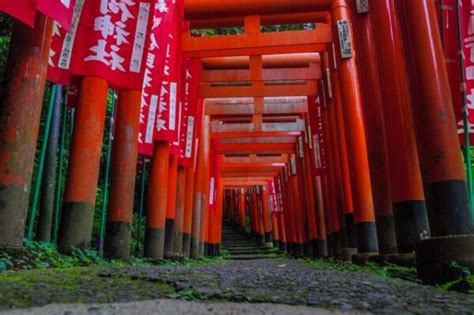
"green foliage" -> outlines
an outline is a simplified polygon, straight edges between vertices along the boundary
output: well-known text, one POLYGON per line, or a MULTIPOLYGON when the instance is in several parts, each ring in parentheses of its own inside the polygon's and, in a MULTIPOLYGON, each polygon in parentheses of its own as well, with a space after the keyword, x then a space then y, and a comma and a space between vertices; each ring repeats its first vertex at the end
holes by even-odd
POLYGON ((224 261, 224 257, 204 257, 196 259, 190 259, 184 256, 177 260, 169 260, 155 261, 145 258, 133 257, 126 261, 120 260, 109 260, 103 257, 95 250, 85 250, 74 248, 70 255, 64 255, 58 252, 56 246, 52 243, 32 241, 24 239, 24 248, 19 249, 5 248, 0 249, 0 271, 13 270, 45 269, 54 268, 91 267, 115 267, 138 266, 189 266, 187 267, 220 263, 224 261))
POLYGON ((168 295, 167 297, 169 298, 176 299, 183 299, 189 301, 199 301, 208 300, 210 297, 210 295, 205 294, 195 291, 192 289, 186 289, 168 295))
POLYGON ((459 275, 458 279, 437 286, 438 290, 443 291, 458 291, 471 294, 474 294, 474 276, 467 267, 461 266, 458 262, 452 261, 450 267, 453 274, 459 275))
POLYGON ((397 265, 391 264, 381 265, 374 263, 370 262, 364 265, 357 265, 350 262, 341 261, 331 258, 326 260, 318 259, 305 259, 305 261, 311 265, 321 268, 332 270, 342 271, 349 272, 362 272, 375 274, 381 277, 386 278, 396 278, 414 282, 418 282, 415 268, 411 268, 403 267, 397 265))

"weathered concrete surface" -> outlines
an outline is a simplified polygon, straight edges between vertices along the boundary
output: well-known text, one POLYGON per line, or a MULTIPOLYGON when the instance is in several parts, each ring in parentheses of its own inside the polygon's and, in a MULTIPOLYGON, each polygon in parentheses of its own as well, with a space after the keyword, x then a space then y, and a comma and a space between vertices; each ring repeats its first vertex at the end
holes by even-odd
POLYGON ((230 315, 235 314, 263 314, 284 315, 288 314, 297 315, 309 315, 318 314, 323 315, 341 313, 323 310, 305 306, 291 306, 287 305, 263 303, 259 304, 243 303, 224 303, 194 302, 165 299, 160 300, 125 303, 103 304, 84 305, 78 304, 54 304, 43 307, 24 310, 9 311, 1 314, 22 315, 63 315, 120 314, 128 315, 139 314, 182 314, 191 315, 226 314, 230 315))
POLYGON ((143 280, 160 281, 173 285, 179 293, 192 291, 194 296, 232 301, 270 302, 274 303, 307 305, 331 310, 382 313, 432 313, 436 314, 457 313, 469 314, 474 312, 474 296, 452 292, 442 292, 432 287, 402 280, 385 278, 369 273, 346 272, 324 269, 309 265, 300 260, 279 259, 246 261, 230 261, 220 264, 192 267, 169 267, 145 268, 133 267, 114 271, 109 275, 124 275, 143 280))

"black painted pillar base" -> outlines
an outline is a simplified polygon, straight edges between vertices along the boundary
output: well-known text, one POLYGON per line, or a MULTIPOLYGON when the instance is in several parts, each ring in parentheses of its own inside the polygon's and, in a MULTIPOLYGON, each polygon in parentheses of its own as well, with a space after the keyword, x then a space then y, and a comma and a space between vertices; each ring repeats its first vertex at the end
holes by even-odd
POLYGON ((375 222, 360 222, 356 224, 357 246, 359 254, 370 253, 378 253, 378 243, 376 230, 376 226, 375 222))
POLYGON ((286 242, 280 241, 279 244, 279 248, 281 252, 286 253, 288 252, 288 247, 286 242))
POLYGON ((357 237, 355 223, 354 217, 353 213, 348 213, 346 214, 345 215, 346 231, 347 239, 347 244, 343 244, 346 245, 342 247, 353 248, 357 247, 357 237))
POLYGON ((264 235, 265 243, 271 243, 273 240, 273 236, 271 230, 270 232, 266 232, 264 235))
POLYGON ((378 237, 379 253, 382 255, 394 254, 397 253, 397 246, 395 230, 395 225, 394 218, 391 214, 386 216, 380 216, 376 217, 377 239, 378 237))
POLYGON ((165 257, 171 255, 173 255, 174 251, 174 244, 175 234, 174 227, 175 223, 173 219, 169 219, 167 218, 165 222, 165 246, 164 244, 165 257))
POLYGON ((334 256, 333 239, 332 233, 331 233, 327 235, 327 248, 329 258, 334 256))
POLYGON ((423 240, 417 243, 416 248, 416 262, 418 278, 424 282, 431 285, 444 283, 459 279, 463 276, 463 269, 452 265, 455 261, 457 265, 469 269, 471 273, 474 273, 474 235, 469 235, 459 235, 439 237, 423 240))
POLYGON ((209 244, 207 242, 203 242, 201 246, 202 246, 202 253, 204 257, 209 256, 209 244))
POLYGON ((339 256, 341 252, 341 232, 333 232, 331 236, 332 242, 332 250, 333 256, 339 256))
POLYGON ((400 253, 409 253, 414 251, 416 243, 419 241, 430 237, 430 229, 427 215, 426 204, 424 201, 416 200, 409 200, 411 201, 406 201, 394 203, 393 208, 393 213, 395 225, 398 251, 400 253))
POLYGON ((123 259, 125 260, 130 258, 131 229, 131 224, 128 222, 108 221, 107 224, 104 245, 104 253, 105 257, 115 259, 123 259))
POLYGON ((84 249, 90 248, 90 244, 92 232, 93 218, 95 206, 93 205, 82 202, 64 202, 61 218, 61 223, 59 232, 58 247, 58 252, 69 254, 73 247, 84 249))
POLYGON ((191 238, 190 234, 188 233, 183 233, 183 254, 188 256, 188 257, 190 256, 191 238))
POLYGON ((328 244, 326 239, 318 239, 317 242, 315 251, 315 257, 327 257, 328 255, 328 244))
POLYGON ((144 255, 145 257, 157 260, 162 260, 164 257, 165 230, 156 228, 146 228, 145 237, 145 246, 144 255))
POLYGON ((305 248, 304 244, 300 243, 296 243, 298 244, 295 244, 296 246, 295 250, 296 248, 295 256, 298 257, 304 257, 305 255, 305 248))
POLYGON ((458 180, 443 181, 425 184, 426 199, 428 203, 428 213, 432 237, 455 235, 470 234, 474 234, 474 226, 470 211, 468 190, 466 181, 458 180))
POLYGON ((190 240, 190 258, 195 259, 200 257, 200 240, 191 235, 190 240))
POLYGON ((309 240, 304 243, 305 252, 305 256, 308 257, 314 257, 314 252, 313 248, 314 242, 316 240, 309 240))
POLYGON ((265 243, 265 238, 264 234, 256 234, 255 238, 257 242, 261 244, 265 243))
POLYGON ((280 241, 278 240, 273 239, 273 248, 279 249, 280 245, 279 246, 280 241))

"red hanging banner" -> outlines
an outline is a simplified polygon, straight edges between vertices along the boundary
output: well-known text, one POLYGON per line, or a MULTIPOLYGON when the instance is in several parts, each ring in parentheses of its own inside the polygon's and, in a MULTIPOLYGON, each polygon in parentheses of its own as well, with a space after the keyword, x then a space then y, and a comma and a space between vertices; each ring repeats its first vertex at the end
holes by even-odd
POLYGON ((327 156, 324 130, 322 112, 322 108, 321 101, 319 96, 308 96, 308 111, 309 121, 307 134, 308 134, 310 138, 309 144, 311 151, 311 162, 313 170, 313 175, 317 176, 325 174, 327 166, 326 163, 326 154, 327 156))
POLYGON ((156 135, 155 130, 157 122, 157 116, 160 104, 160 96, 163 79, 166 73, 169 73, 169 68, 165 68, 165 59, 168 54, 168 44, 170 40, 170 35, 173 24, 176 23, 178 7, 174 1, 164 1, 160 0, 154 5, 152 16, 152 20, 146 54, 146 61, 142 89, 142 101, 141 105, 138 153, 142 155, 152 156, 153 152, 153 145, 156 135))
POLYGON ((169 15, 169 19, 162 31, 158 43, 165 52, 164 58, 160 60, 164 66, 161 78, 161 84, 157 114, 155 125, 155 140, 161 140, 168 141, 172 143, 179 140, 178 136, 179 120, 179 83, 181 76, 180 66, 181 62, 181 33, 184 11, 184 4, 183 0, 159 0, 158 5, 162 9, 159 11, 166 11, 169 15))
POLYGON ((194 58, 187 58, 183 66, 184 72, 184 92, 182 108, 180 138, 180 152, 179 165, 184 166, 192 166, 193 162, 193 156, 195 137, 196 114, 197 114, 199 99, 199 89, 201 69, 201 60, 194 58))
POLYGON ((37 0, 0 0, 0 11, 5 13, 26 24, 29 26, 33 27, 35 22, 36 9, 37 5, 37 0))
POLYGON ((268 185, 268 189, 270 200, 271 208, 271 212, 279 212, 280 208, 279 210, 278 202, 276 194, 275 180, 274 179, 272 180, 267 181, 268 185))
POLYGON ((53 27, 53 31, 50 51, 48 72, 47 77, 48 81, 63 85, 70 85, 72 80, 72 75, 70 71, 70 67, 72 54, 77 31, 84 3, 84 0, 78 0, 75 4, 71 27, 69 32, 57 22, 54 22, 53 27))
POLYGON ((283 175, 281 173, 280 175, 276 177, 275 188, 275 190, 277 198, 277 202, 279 206, 279 210, 277 211, 283 212, 284 210, 283 196, 282 189, 282 179, 283 175))
POLYGON ((216 140, 211 140, 210 157, 210 170, 209 193, 208 197, 209 201, 209 211, 213 212, 216 208, 217 194, 217 179, 219 175, 219 160, 217 152, 218 152, 217 148, 217 144, 216 140))
MULTIPOLYGON (((38 0, 37 8, 40 12, 53 19, 59 24, 68 32, 71 28, 73 13, 74 9, 76 0, 38 0)), ((78 0, 83 1, 85 0, 78 0)))
POLYGON ((83 76, 96 76, 107 80, 114 89, 121 89, 140 90, 143 82, 144 54, 146 44, 148 25, 152 8, 150 0, 86 0, 84 5, 76 36, 71 67, 71 71, 74 75, 83 76))

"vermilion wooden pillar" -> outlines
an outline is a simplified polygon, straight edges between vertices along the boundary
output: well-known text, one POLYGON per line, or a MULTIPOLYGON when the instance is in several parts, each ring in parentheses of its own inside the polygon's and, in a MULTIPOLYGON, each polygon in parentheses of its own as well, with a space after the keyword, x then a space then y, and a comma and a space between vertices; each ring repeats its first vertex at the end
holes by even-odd
POLYGON ((326 110, 328 122, 327 130, 333 129, 332 133, 334 138, 328 145, 335 153, 335 158, 334 163, 341 166, 335 168, 335 176, 340 179, 340 183, 336 187, 338 191, 343 191, 343 196, 339 197, 338 203, 342 208, 343 214, 340 212, 341 230, 341 236, 342 247, 349 248, 356 248, 356 236, 354 216, 354 197, 352 185, 352 181, 356 181, 350 171, 348 152, 348 145, 346 133, 346 128, 344 120, 344 108, 342 99, 338 72, 334 65, 334 58, 329 58, 328 53, 323 53, 323 64, 331 73, 332 99, 330 94, 326 93, 324 98, 328 109, 326 110))
POLYGON ((264 239, 265 243, 272 243, 273 241, 271 219, 271 210, 269 204, 269 198, 268 187, 266 186, 262 186, 261 196, 262 202, 262 215, 264 231, 264 239))
POLYGON ((170 146, 168 142, 164 141, 159 141, 155 143, 153 156, 151 164, 150 179, 148 189, 148 201, 145 242, 145 257, 156 259, 164 259, 165 228, 166 212, 168 188, 168 181, 162 179, 168 179, 169 167, 170 146))
POLYGON ((180 255, 183 251, 183 239, 184 217, 185 212, 186 192, 186 172, 184 167, 179 167, 177 175, 177 182, 176 205, 176 216, 175 225, 174 248, 174 252, 180 255))
POLYGON ((257 186, 256 189, 256 219, 257 241, 260 243, 265 243, 265 239, 264 218, 262 191, 262 186, 257 186))
POLYGON ((209 215, 209 241, 208 250, 209 256, 218 256, 220 251, 220 247, 221 239, 220 232, 222 229, 222 219, 223 197, 223 190, 222 181, 220 178, 216 178, 217 193, 216 204, 213 210, 209 215))
POLYGON ((328 154, 328 174, 326 183, 327 199, 328 245, 328 252, 330 256, 333 256, 341 253, 341 242, 344 238, 344 230, 341 231, 341 226, 342 220, 340 220, 343 207, 341 200, 342 194, 340 177, 337 176, 341 174, 337 170, 339 167, 339 163, 337 148, 337 136, 335 116, 335 112, 334 108, 328 108, 328 114, 327 121, 329 138, 330 140, 328 154))
POLYGON ((239 221, 241 230, 243 231, 245 230, 245 226, 246 208, 246 195, 244 187, 239 190, 239 221))
POLYGON ((392 0, 382 1, 370 1, 370 18, 375 30, 374 39, 376 45, 380 78, 383 85, 381 90, 382 94, 388 149, 391 193, 398 249, 398 253, 412 253, 418 240, 429 237, 430 233, 426 211, 425 200, 417 152, 411 104, 411 99, 405 59, 403 53, 402 37, 399 19, 396 14, 396 1, 392 0))
POLYGON ((289 193, 289 184, 287 180, 285 174, 285 179, 282 183, 282 194, 285 207, 284 224, 286 232, 287 240, 287 251, 290 255, 294 253, 294 249, 296 242, 294 235, 294 230, 293 225, 292 214, 293 208, 291 204, 291 197, 289 193))
POLYGON ((271 212, 272 229, 273 247, 277 249, 281 248, 280 247, 280 240, 281 240, 280 236, 278 218, 278 212, 274 211, 271 212))
POLYGON ((327 256, 328 252, 327 247, 326 224, 324 208, 325 207, 323 194, 322 187, 322 180, 323 182, 322 176, 316 176, 314 179, 314 188, 315 196, 317 201, 316 204, 316 213, 317 221, 316 219, 318 236, 317 243, 317 250, 314 254, 318 257, 323 257, 327 256))
POLYGON ((293 214, 292 218, 295 236, 295 256, 304 256, 304 220, 305 218, 301 200, 299 183, 298 174, 293 174, 289 178, 291 198, 292 200, 291 207, 292 205, 292 214, 293 214))
POLYGON ((137 147, 141 98, 141 91, 128 90, 119 93, 117 109, 112 158, 110 194, 108 209, 108 215, 104 250, 107 257, 123 259, 128 259, 130 255, 131 229, 133 214, 134 201, 137 158, 137 147))
POLYGON ((426 0, 416 0, 398 4, 405 24, 403 37, 411 54, 406 55, 409 62, 411 88, 415 97, 413 109, 415 120, 417 143, 425 189, 427 196, 430 225, 433 238, 420 241, 416 247, 416 257, 418 276, 425 282, 436 283, 458 279, 453 275, 452 260, 474 271, 474 229, 470 212, 467 186, 460 149, 450 90, 436 14, 434 2, 426 0))
POLYGON ((0 108, 0 215, 0 246, 22 246, 28 203, 29 189, 33 171, 34 160, 40 122, 42 104, 45 86, 52 29, 52 22, 42 15, 37 14, 34 29, 16 21, 13 30, 6 70, 3 89, 0 94, 2 98, 0 108))
MULTIPOLYGON (((344 42, 344 38, 337 35, 335 37, 339 79, 341 84, 342 98, 344 102, 344 119, 347 127, 346 132, 347 137, 350 137, 347 142, 348 143, 352 176, 352 183, 354 202, 354 211, 356 226, 358 253, 374 253, 378 252, 378 248, 372 192, 364 122, 362 114, 361 101, 357 74, 357 70, 352 49, 345 47, 341 47, 340 40, 344 42)), ((342 33, 348 34, 348 38, 352 39, 348 5, 345 0, 334 0, 331 7, 331 13, 334 25, 334 34, 340 34, 338 33, 338 26, 342 33)))
POLYGON ((308 204, 306 218, 307 216, 308 234, 308 242, 312 252, 312 256, 315 256, 318 251, 318 234, 316 222, 316 204, 315 193, 313 182, 314 175, 312 174, 309 145, 305 142, 304 147, 303 167, 302 173, 304 177, 305 187, 305 193, 308 197, 308 204))
POLYGON ((304 141, 301 136, 298 140, 298 151, 297 166, 299 190, 299 198, 301 206, 300 212, 301 222, 301 227, 303 235, 303 241, 304 255, 307 257, 313 257, 313 252, 310 234, 311 225, 310 216, 311 208, 311 193, 309 193, 306 178, 307 175, 311 175, 311 170, 307 170, 310 172, 306 174, 305 173, 304 159, 305 155, 304 146, 305 146, 304 141))
POLYGON ((358 67, 361 86, 361 91, 367 135, 367 146, 369 157, 373 194, 380 254, 393 254, 397 252, 397 247, 395 233, 395 226, 392 209, 390 190, 390 177, 388 167, 388 158, 385 126, 383 114, 384 103, 382 99, 382 90, 378 67, 377 66, 377 54, 372 26, 370 19, 371 13, 367 14, 363 13, 358 14, 356 7, 356 0, 351 0, 351 5, 354 29, 356 49, 358 53, 357 65, 358 67), (367 62, 369 60, 374 62, 367 62))
POLYGON ((199 150, 195 153, 198 154, 197 159, 197 163, 195 175, 194 194, 193 208, 192 217, 192 229, 190 251, 190 258, 198 258, 200 255, 201 230, 201 225, 203 190, 204 163, 205 155, 203 154, 204 148, 204 142, 202 137, 205 133, 204 128, 200 131, 201 135, 199 145, 199 150))
POLYGON ((65 192, 58 243, 58 249, 62 252, 69 252, 73 247, 86 248, 90 246, 96 197, 97 184, 98 180, 105 118, 108 89, 107 81, 94 77, 84 77, 81 82, 78 105, 76 112, 65 192))
POLYGON ((177 191, 178 169, 178 156, 173 154, 169 156, 168 182, 167 201, 166 210, 165 233, 165 257, 173 254, 174 248, 174 237, 176 213, 176 201, 177 191))
MULTIPOLYGON (((339 254, 342 248, 354 247, 355 240, 353 239, 349 240, 349 231, 353 232, 354 223, 353 218, 353 210, 351 213, 351 208, 346 207, 346 202, 344 191, 344 184, 343 175, 341 171, 341 164, 340 153, 338 144, 341 131, 338 124, 336 116, 337 116, 335 103, 336 105, 340 100, 336 97, 333 106, 329 106, 327 111, 328 115, 329 146, 330 165, 331 171, 330 183, 333 196, 332 202, 334 202, 334 216, 330 216, 334 220, 338 220, 337 228, 337 232, 333 230, 332 236, 333 248, 335 254, 339 254), (346 218, 349 223, 350 229, 346 230, 346 218)), ((335 83, 334 94, 337 95, 339 90, 337 81, 335 83)), ((351 193, 349 196, 353 196, 351 193)))
POLYGON ((185 198, 183 232, 183 253, 189 256, 190 254, 191 239, 192 225, 193 212, 194 190, 194 185, 195 181, 194 174, 194 167, 185 167, 185 178, 186 176, 185 183, 186 183, 185 190, 185 198))

